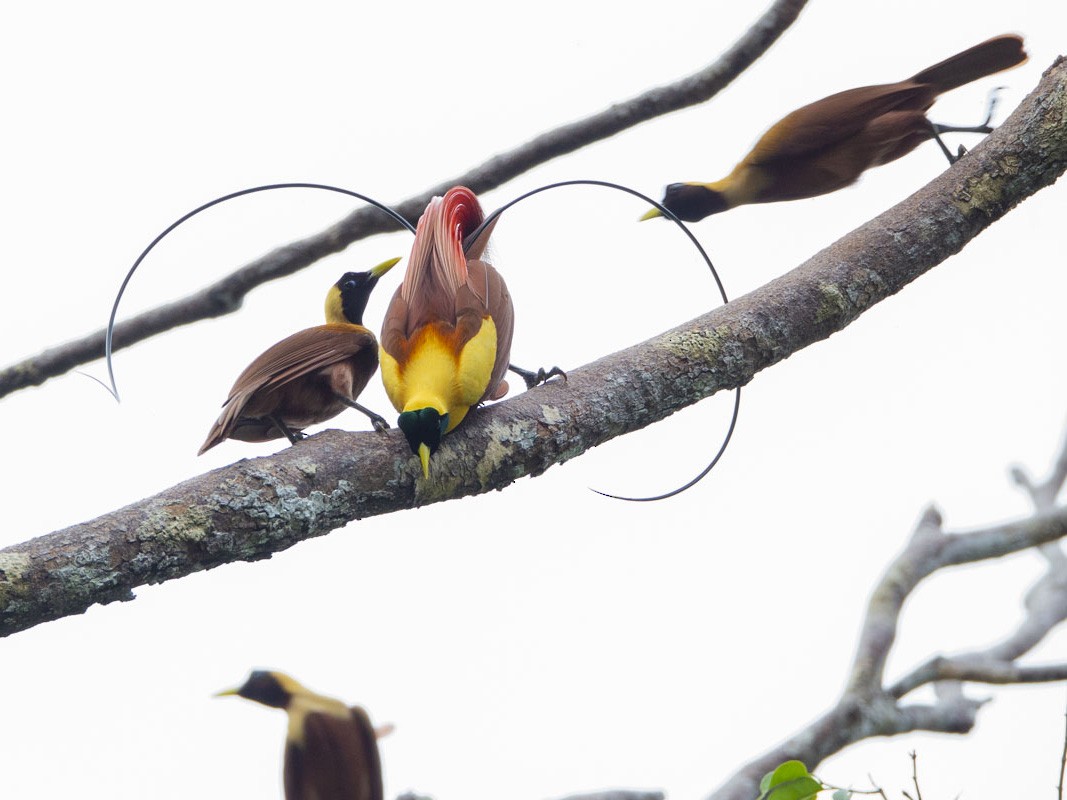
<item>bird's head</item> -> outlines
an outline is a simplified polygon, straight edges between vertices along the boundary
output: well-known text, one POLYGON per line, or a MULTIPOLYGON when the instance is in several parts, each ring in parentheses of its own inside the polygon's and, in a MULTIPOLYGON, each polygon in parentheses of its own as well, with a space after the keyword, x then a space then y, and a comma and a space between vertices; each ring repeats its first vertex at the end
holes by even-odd
MULTIPOLYGON (((674 183, 667 186, 661 204, 683 221, 696 222, 708 216, 727 210, 728 205, 723 194, 701 183, 674 183)), ((654 208, 641 217, 641 221, 663 216, 662 212, 654 208)))
POLYGON ((243 685, 216 693, 215 697, 232 696, 239 696, 272 707, 286 709, 292 698, 301 688, 297 682, 289 676, 279 672, 260 670, 256 670, 251 673, 243 685))
POLYGON ((422 467, 424 478, 429 478, 429 458, 438 448, 449 423, 449 413, 442 414, 433 408, 427 407, 401 413, 398 420, 398 425, 404 433, 413 453, 419 457, 422 467))
POLYGON ((329 290, 325 304, 326 321, 330 323, 347 323, 362 325, 362 318, 371 293, 379 279, 393 266, 400 261, 400 258, 392 258, 364 272, 347 272, 329 290))

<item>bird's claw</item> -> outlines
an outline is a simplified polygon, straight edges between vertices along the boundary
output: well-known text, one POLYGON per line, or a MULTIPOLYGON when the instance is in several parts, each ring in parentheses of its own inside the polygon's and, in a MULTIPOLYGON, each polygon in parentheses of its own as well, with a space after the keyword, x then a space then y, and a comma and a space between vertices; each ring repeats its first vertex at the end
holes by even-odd
POLYGON ((391 427, 386 420, 380 416, 371 417, 372 426, 376 432, 383 433, 391 427))
POLYGON ((537 384, 541 384, 546 383, 554 377, 561 377, 565 383, 567 380, 566 372, 555 365, 546 372, 543 368, 539 368, 536 376, 537 378, 537 384))
POLYGON ((539 385, 546 383, 551 379, 555 377, 562 377, 565 382, 567 377, 565 372, 556 366, 554 366, 546 371, 544 368, 538 368, 536 372, 520 368, 510 364, 508 369, 517 374, 524 380, 527 390, 531 389, 539 385))

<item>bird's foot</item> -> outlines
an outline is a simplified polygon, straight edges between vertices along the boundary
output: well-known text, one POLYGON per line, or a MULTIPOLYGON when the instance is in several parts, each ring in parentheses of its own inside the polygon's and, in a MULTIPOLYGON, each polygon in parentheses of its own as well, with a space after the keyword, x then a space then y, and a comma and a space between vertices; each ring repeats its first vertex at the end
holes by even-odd
POLYGON ((565 382, 567 377, 565 372, 556 366, 552 367, 546 371, 544 368, 539 368, 535 371, 526 370, 509 363, 508 369, 521 377, 525 383, 528 390, 547 382, 554 377, 562 377, 565 382))
POLYGON ((380 433, 388 430, 390 426, 382 416, 363 406, 354 400, 343 395, 335 393, 335 397, 348 406, 359 411, 369 418, 374 429, 380 433))
POLYGON ((930 123, 934 138, 938 143, 949 162, 953 164, 968 151, 961 145, 957 154, 954 156, 941 139, 940 134, 945 133, 963 132, 988 134, 995 130, 991 123, 999 100, 999 94, 1005 87, 995 87, 989 94, 986 117, 981 124, 970 126, 959 126, 930 123))
POLYGON ((291 445, 308 437, 300 430, 291 430, 279 416, 272 415, 267 417, 280 433, 282 433, 289 441, 291 445))

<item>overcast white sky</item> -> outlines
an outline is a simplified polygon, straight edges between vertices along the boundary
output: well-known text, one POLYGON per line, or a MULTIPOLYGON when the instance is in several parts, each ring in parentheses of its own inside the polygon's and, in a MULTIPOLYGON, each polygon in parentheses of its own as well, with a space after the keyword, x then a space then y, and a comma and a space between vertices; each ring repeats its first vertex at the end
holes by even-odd
MULTIPOLYGON (((1029 508, 1005 477, 1010 463, 1046 471, 1067 423, 1067 374, 1062 365, 1064 185, 1043 191, 955 256, 841 333, 758 376, 746 391, 736 440, 717 470, 697 488, 670 502, 635 506, 595 497, 586 487, 643 495, 676 486, 700 469, 722 438, 731 399, 719 397, 503 492, 360 522, 259 563, 233 565, 140 591, 136 602, 102 607, 1 640, 0 777, 4 798, 281 797, 282 714, 209 696, 259 666, 286 670, 313 688, 362 705, 398 730, 381 745, 389 795, 412 788, 442 800, 535 800, 612 786, 665 789, 673 800, 702 798, 736 768, 823 712, 841 689, 868 591, 928 503, 937 501, 953 531, 1019 516, 1029 508)), ((276 181, 325 181, 397 202, 550 128, 694 71, 718 56, 762 11, 763 3, 418 4, 191 2, 167 5, 104 2, 17 5, 0 15, 4 103, 2 365, 104 325, 116 287, 135 256, 165 225, 199 203, 245 186, 276 181)), ((237 372, 269 343, 321 319, 322 297, 341 273, 409 252, 408 234, 365 240, 290 279, 254 291, 239 314, 184 329, 118 354, 121 406, 91 381, 73 374, 0 401, 6 423, 3 546, 99 515, 210 468, 281 447, 230 443, 194 456, 237 372)), ((989 88, 1003 84, 1002 119, 1064 47, 1067 13, 1063 2, 813 2, 771 52, 711 103, 660 119, 542 167, 483 197, 487 209, 552 179, 613 179, 656 196, 668 181, 721 178, 771 122, 797 106, 846 87, 897 80, 998 32, 1026 34, 1030 64, 955 92, 934 107, 935 120, 966 124, 981 118, 989 88)), ((514 361, 573 368, 695 316, 718 301, 706 270, 672 225, 635 223, 644 205, 602 189, 547 193, 511 211, 496 228, 494 257, 517 302, 514 361)), ((819 768, 826 780, 862 785, 870 772, 894 795, 910 781, 909 750, 917 750, 928 797, 1053 796, 1067 694, 1062 686, 972 690, 993 697, 972 737, 917 736, 864 744, 819 768)), ((805 202, 742 209, 694 225, 734 296, 767 282, 932 179, 946 164, 933 144, 835 194, 805 202)), ((124 314, 188 293, 277 245, 321 229, 353 208, 345 198, 296 192, 249 198, 202 216, 168 239, 145 264, 128 291, 124 314)), ((988 568, 958 570, 921 589, 907 609, 891 676, 933 654, 987 645, 1011 630, 1042 561, 1027 554, 988 568)), ((399 274, 385 278, 366 316, 375 329, 399 274)), ((1064 660, 1067 638, 1061 630, 1034 654, 1034 661, 1064 660)), ((333 425, 364 430, 365 418, 349 412, 333 425)), ((388 409, 377 380, 364 401, 388 409)))

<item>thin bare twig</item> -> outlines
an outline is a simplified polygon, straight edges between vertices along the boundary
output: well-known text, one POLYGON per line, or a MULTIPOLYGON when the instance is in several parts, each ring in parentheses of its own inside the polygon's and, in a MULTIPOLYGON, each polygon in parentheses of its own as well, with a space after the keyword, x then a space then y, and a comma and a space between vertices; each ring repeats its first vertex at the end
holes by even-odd
POLYGON ((916 800, 922 800, 921 789, 919 785, 917 770, 917 754, 914 750, 909 753, 909 756, 912 762, 912 778, 916 793, 916 800))
MULTIPOLYGON (((466 185, 478 194, 493 189, 537 166, 659 116, 707 101, 718 93, 764 53, 795 20, 808 0, 776 0, 740 39, 714 63, 681 80, 648 91, 585 118, 547 132, 510 151, 494 156, 466 173, 443 182, 394 206, 403 217, 414 223, 434 195, 442 195, 453 185, 466 185)), ((115 351, 171 329, 238 310, 249 291, 265 283, 294 273, 362 238, 398 229, 398 225, 373 208, 361 208, 322 232, 274 250, 198 292, 117 324, 114 334, 115 351)), ((0 371, 0 397, 43 382, 103 356, 105 331, 101 330, 77 340, 51 348, 0 371)))
POLYGON ((1065 713, 1065 730, 1063 750, 1062 750, 1058 784, 1057 785, 1057 800, 1063 800, 1064 783, 1065 771, 1067 771, 1067 713, 1065 713))
POLYGON ((881 788, 879 783, 874 780, 872 775, 868 774, 868 779, 875 788, 876 793, 880 795, 884 800, 888 800, 888 799, 883 789, 881 788))

